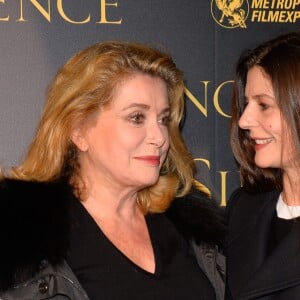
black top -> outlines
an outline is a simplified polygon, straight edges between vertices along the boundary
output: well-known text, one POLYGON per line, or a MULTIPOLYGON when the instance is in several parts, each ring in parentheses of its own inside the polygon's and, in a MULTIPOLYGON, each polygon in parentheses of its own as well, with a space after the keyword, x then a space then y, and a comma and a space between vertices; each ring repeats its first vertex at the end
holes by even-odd
POLYGON ((295 222, 299 222, 300 218, 290 219, 288 219, 278 218, 276 210, 273 216, 270 231, 268 249, 268 254, 269 254, 277 247, 290 231, 292 227, 295 222))
POLYGON ((188 253, 186 244, 169 220, 162 214, 150 214, 146 216, 146 220, 154 252, 156 269, 154 274, 145 271, 130 260, 112 244, 86 210, 79 200, 75 199, 72 204, 73 220, 70 249, 67 261, 91 300, 104 299, 140 300, 155 299, 173 299, 206 300, 215 299, 215 294, 210 282, 198 266, 194 257, 188 253))

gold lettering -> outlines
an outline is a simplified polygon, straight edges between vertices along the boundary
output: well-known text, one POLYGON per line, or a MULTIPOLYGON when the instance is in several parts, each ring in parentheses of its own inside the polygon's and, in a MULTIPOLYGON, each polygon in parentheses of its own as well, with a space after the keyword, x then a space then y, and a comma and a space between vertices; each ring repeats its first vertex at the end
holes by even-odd
POLYGON ((291 22, 293 22, 293 18, 292 17, 294 13, 293 11, 287 11, 286 14, 287 12, 286 21, 287 22, 293 23, 291 22))
POLYGON ((291 9, 293 0, 287 1, 289 0, 287 0, 285 4, 285 9, 288 9, 286 10, 291 9))
MULTIPOLYGON (((0 21, 9 21, 9 16, 1 18, 0 17, 0 21)), ((5 0, 0 0, 0 4, 3 4, 1 3, 5 4, 5 0)))
MULTIPOLYGON (((51 20, 50 4, 50 0, 48 0, 48 5, 47 10, 36 0, 30 0, 30 1, 35 7, 44 17, 50 24, 51 20)), ((20 18, 16 21, 22 22, 26 21, 23 16, 23 5, 22 0, 21 1, 21 10, 20 8, 21 13, 20 18)))
POLYGON ((214 94, 213 101, 214 101, 214 105, 216 109, 220 114, 221 115, 225 117, 230 118, 231 116, 225 113, 221 108, 219 102, 219 95, 221 88, 225 86, 225 85, 229 83, 233 83, 235 81, 230 80, 228 81, 226 81, 219 85, 214 94))
POLYGON ((286 0, 278 0, 277 7, 277 9, 283 9, 284 7, 284 1, 286 0))
POLYGON ((209 170, 210 168, 210 164, 209 160, 202 158, 194 158, 195 161, 200 161, 204 163, 208 168, 209 170))
POLYGON ((263 0, 253 0, 252 3, 251 9, 252 8, 256 8, 257 9, 262 7, 263 5, 263 0))
POLYGON ((57 0, 57 7, 60 14, 63 19, 70 23, 75 24, 81 24, 88 23, 90 20, 90 13, 85 20, 81 21, 75 21, 69 18, 65 13, 63 7, 63 3, 62 5, 63 0, 57 0))
POLYGON ((194 179, 194 186, 199 190, 203 192, 209 196, 211 196, 211 192, 204 184, 199 182, 198 180, 194 179))
POLYGON ((279 16, 279 11, 269 11, 269 15, 266 21, 271 22, 276 22, 278 20, 279 16))
POLYGON ((266 11, 262 11, 262 15, 260 21, 261 22, 268 22, 268 18, 266 16, 266 11))
POLYGON ((260 13, 260 11, 256 10, 255 9, 252 13, 251 21, 253 22, 257 19, 259 19, 260 13))
POLYGON ((263 5, 262 8, 267 9, 269 8, 269 4, 270 5, 268 0, 265 0, 263 5))
POLYGON ((255 20, 258 22, 267 22, 290 23, 294 23, 298 20, 300 16, 300 12, 298 11, 291 11, 285 10, 281 11, 279 10, 271 11, 273 10, 268 11, 264 10, 258 11, 260 10, 255 10, 252 12, 252 16, 251 20, 253 21, 255 20))
POLYGON ((277 0, 272 0, 271 8, 273 9, 275 5, 277 0))
POLYGON ((286 15, 285 11, 281 11, 279 17, 279 21, 280 23, 284 23, 286 20, 286 15))
POLYGON ((20 18, 16 21, 24 22, 22 21, 26 21, 25 20, 23 16, 23 2, 24 1, 20 0, 20 18))
POLYGON ((293 5, 292 9, 295 9, 296 6, 300 4, 300 0, 295 0, 293 5))
POLYGON ((117 8, 118 7, 118 3, 117 2, 113 3, 106 3, 106 0, 101 0, 101 13, 99 22, 96 23, 107 24, 121 24, 122 22, 122 17, 120 20, 116 21, 108 21, 106 15, 106 7, 109 6, 113 6, 117 8))
POLYGON ((226 191, 227 191, 226 187, 227 175, 228 171, 221 171, 217 172, 220 173, 221 177, 221 200, 220 205, 222 206, 226 206, 226 191))
POLYGON ((200 103, 194 95, 185 87, 184 92, 186 95, 192 102, 200 111, 206 118, 207 116, 207 89, 209 81, 201 81, 204 85, 204 106, 200 103))
MULTIPOLYGON (((239 183, 239 174, 238 170, 227 170, 229 171, 221 170, 223 171, 218 171, 216 172, 220 174, 220 205, 222 206, 226 206, 227 202, 227 190, 228 180, 232 178, 228 178, 227 174, 230 174, 234 176, 238 175, 238 177, 232 179, 237 179, 238 181, 239 183)), ((212 194, 210 190, 203 184, 196 180, 195 180, 194 184, 198 189, 203 191, 207 193, 207 194, 211 196, 212 194)), ((208 168, 209 172, 211 168, 210 165, 210 161, 206 159, 202 158, 194 158, 194 161, 204 163, 205 165, 208 168)))
MULTIPOLYGON (((208 187, 207 187, 202 183, 198 182, 200 181, 194 180, 194 183, 197 188, 205 193, 210 196, 211 196, 211 192, 208 187)), ((208 168, 210 171, 210 164, 209 160, 201 158, 194 158, 194 161, 199 161, 204 163, 208 168)))
POLYGON ((294 22, 298 21, 296 20, 300 18, 300 12, 298 11, 296 11, 294 17, 294 22))

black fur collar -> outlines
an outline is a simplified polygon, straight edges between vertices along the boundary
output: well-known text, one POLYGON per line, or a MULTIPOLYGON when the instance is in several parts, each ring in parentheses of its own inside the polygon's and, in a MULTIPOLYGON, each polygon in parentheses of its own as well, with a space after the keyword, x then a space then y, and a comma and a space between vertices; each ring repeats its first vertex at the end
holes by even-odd
POLYGON ((68 186, 55 183, 47 184, 43 183, 25 182, 13 180, 5 180, 0 183, 0 236, 1 240, 0 253, 0 290, 6 290, 16 284, 33 276, 39 269, 41 261, 48 260, 51 264, 55 265, 61 262, 65 256, 68 248, 69 223, 68 212, 68 203, 71 193, 68 186))
POLYGON ((176 198, 166 212, 166 214, 171 220, 177 228, 180 233, 187 239, 193 238, 198 245, 202 242, 222 246, 222 245, 226 230, 224 213, 225 209, 218 204, 215 200, 210 198, 205 194, 193 188, 191 192, 186 197, 176 198))

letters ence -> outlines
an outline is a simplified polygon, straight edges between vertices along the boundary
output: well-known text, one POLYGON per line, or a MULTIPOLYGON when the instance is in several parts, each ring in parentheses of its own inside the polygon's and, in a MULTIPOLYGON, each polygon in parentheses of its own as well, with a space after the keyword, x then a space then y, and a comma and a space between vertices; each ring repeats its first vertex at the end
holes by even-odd
MULTIPOLYGON (((25 8, 25 4, 30 3, 29 9, 31 8, 36 10, 47 21, 50 23, 52 22, 51 15, 55 6, 61 18, 66 22, 76 25, 86 24, 91 22, 91 12, 84 15, 79 19, 75 20, 66 12, 65 5, 66 1, 62 0, 50 1, 52 0, 19 0, 18 5, 18 18, 13 21, 24 22, 29 21, 28 18, 29 13, 25 8)), ((110 17, 110 13, 115 13, 119 3, 115 0, 99 0, 99 7, 96 9, 98 21, 94 22, 97 24, 113 24, 120 25, 122 22, 122 18, 114 19, 110 17)), ((6 22, 11 21, 10 13, 7 12, 8 8, 8 4, 5 2, 10 0, 0 0, 0 22, 6 22)), ((71 3, 69 0, 68 4, 76 2, 76 0, 72 0, 71 3)))

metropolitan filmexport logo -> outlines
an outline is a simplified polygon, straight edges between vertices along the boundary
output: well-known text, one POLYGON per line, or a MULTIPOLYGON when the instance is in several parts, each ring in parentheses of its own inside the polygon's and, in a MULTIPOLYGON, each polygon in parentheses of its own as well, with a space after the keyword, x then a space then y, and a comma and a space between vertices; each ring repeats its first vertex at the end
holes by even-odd
POLYGON ((212 16, 216 23, 223 27, 232 29, 238 27, 242 28, 246 28, 246 20, 248 16, 249 12, 249 5, 248 0, 212 0, 211 5, 211 12, 212 16))

